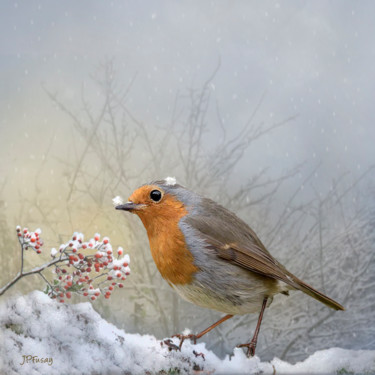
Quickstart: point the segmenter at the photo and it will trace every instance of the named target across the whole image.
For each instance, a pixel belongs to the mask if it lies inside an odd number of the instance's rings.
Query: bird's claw
[[[162,342],[162,343],[166,344],[170,352],[171,351],[173,350],[180,351],[181,349],[182,348],[174,344],[172,340],[171,339],[167,339]]]
[[[172,337],[176,337],[180,339],[179,349],[181,349],[183,342],[187,339],[188,339],[192,340],[194,344],[196,344],[197,338],[197,336],[193,334],[184,335],[182,334],[177,334],[172,336]]]
[[[194,350],[193,351],[193,355],[194,353],[195,357],[202,357],[205,362],[205,355],[203,353],[199,353]]]
[[[256,341],[252,341],[249,343],[237,345],[238,348],[246,347],[247,349],[247,357],[253,357],[255,355],[255,351],[257,342]]]

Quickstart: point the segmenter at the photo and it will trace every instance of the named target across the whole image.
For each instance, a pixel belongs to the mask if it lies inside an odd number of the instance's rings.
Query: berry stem
[[[19,280],[24,277],[34,274],[39,274],[44,278],[44,277],[41,273],[43,270],[53,265],[62,261],[68,260],[69,258],[67,257],[55,259],[39,267],[27,272],[23,272],[23,256],[22,259],[22,265],[21,272],[16,275],[17,276],[2,288],[0,290],[0,296],[2,295]],[[23,247],[22,250],[23,252]]]

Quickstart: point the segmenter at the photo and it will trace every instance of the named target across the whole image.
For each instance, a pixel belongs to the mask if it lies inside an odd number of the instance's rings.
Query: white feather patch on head
[[[168,186],[172,186],[176,185],[177,182],[175,177],[166,177],[165,180],[166,185]]]
[[[113,198],[112,201],[114,206],[122,205],[123,203],[123,198],[119,196],[117,196]]]

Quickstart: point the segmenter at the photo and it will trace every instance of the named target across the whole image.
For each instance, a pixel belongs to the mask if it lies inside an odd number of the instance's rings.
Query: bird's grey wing
[[[188,216],[185,223],[192,227],[202,239],[206,247],[216,254],[216,256],[233,264],[248,270],[273,279],[279,280],[287,284],[296,289],[300,290],[332,308],[336,310],[344,310],[343,306],[298,278],[291,273],[275,259],[270,254],[254,233],[245,223],[229,211],[223,215],[209,216]],[[237,224],[241,225],[241,233],[236,233],[238,229]],[[233,219],[235,223],[227,222],[228,219]]]
[[[259,239],[253,235],[254,232],[243,222],[239,218],[235,217],[236,220],[241,221],[242,226],[241,231],[242,236],[238,236],[236,232],[238,228],[235,223],[225,221],[219,216],[196,216],[190,216],[185,219],[186,224],[190,225],[199,235],[204,242],[206,247],[215,253],[218,257],[238,266],[242,267],[250,271],[275,279],[280,280],[294,287],[298,287],[292,278],[290,273],[275,259],[269,253]]]

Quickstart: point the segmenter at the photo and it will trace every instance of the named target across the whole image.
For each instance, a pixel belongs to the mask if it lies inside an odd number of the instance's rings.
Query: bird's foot
[[[174,344],[172,340],[171,339],[167,339],[160,342],[161,346],[163,346],[163,344],[167,345],[167,346],[170,352],[171,351],[173,350],[180,351],[180,347]]]
[[[183,343],[186,339],[188,339],[192,340],[195,345],[198,337],[196,335],[192,334],[185,335],[181,334],[176,334],[171,337],[176,337],[180,339],[179,349],[181,350]]]
[[[253,357],[255,354],[255,352],[257,341],[252,340],[250,343],[242,344],[236,346],[239,348],[246,347],[247,349],[247,357]]]
[[[202,357],[205,362],[205,355],[202,353],[201,352],[199,353],[194,350],[193,349],[193,353],[197,359],[197,357]]]

